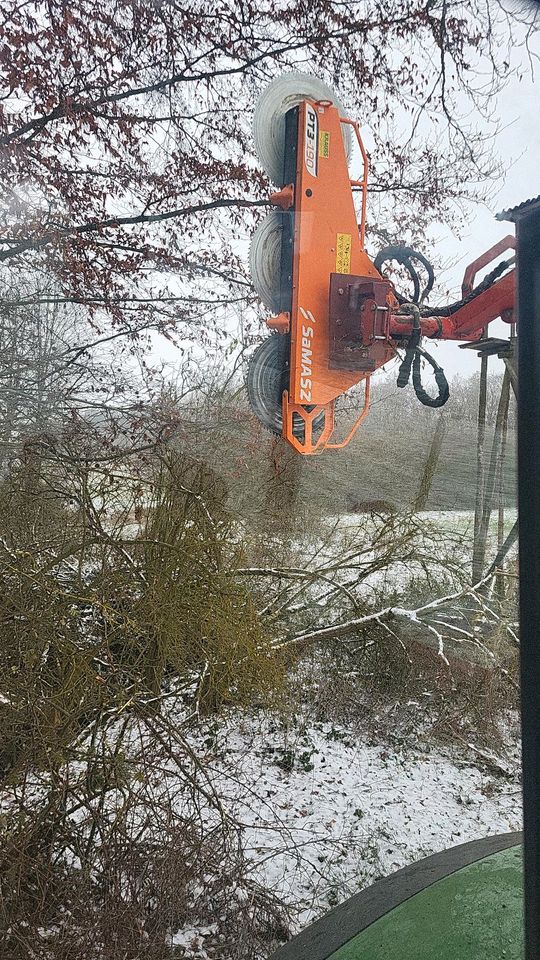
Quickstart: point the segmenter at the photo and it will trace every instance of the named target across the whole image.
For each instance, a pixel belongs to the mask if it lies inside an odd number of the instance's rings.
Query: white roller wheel
[[[276,211],[272,211],[258,226],[251,240],[249,256],[250,267],[253,285],[258,295],[266,307],[271,311],[277,314],[280,308],[280,276],[282,225],[282,216]]]
[[[282,402],[283,391],[289,389],[290,375],[289,363],[290,345],[290,336],[273,334],[257,346],[249,361],[246,376],[247,394],[254,413],[265,427],[278,435],[282,435],[283,425]],[[305,434],[305,426],[302,417],[293,412],[292,425],[292,434],[303,441]],[[325,422],[325,415],[323,411],[314,419],[313,428],[316,432],[322,430]],[[313,406],[305,406],[306,411],[312,410]]]
[[[343,106],[330,87],[315,76],[293,71],[281,75],[272,81],[262,92],[255,107],[253,122],[253,133],[256,151],[270,179],[278,186],[282,186],[284,152],[285,148],[285,114],[304,99],[309,98],[313,100],[330,100],[339,110],[341,116],[347,116]],[[351,157],[352,142],[350,126],[343,126],[342,130],[347,159]]]

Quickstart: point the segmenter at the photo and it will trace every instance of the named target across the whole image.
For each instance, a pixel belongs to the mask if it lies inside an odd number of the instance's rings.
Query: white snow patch
[[[348,729],[324,724],[304,727],[302,733],[275,732],[270,720],[243,719],[242,723],[229,722],[220,761],[213,767],[213,782],[243,825],[245,849],[255,875],[291,908],[295,929],[300,929],[334,905],[376,880],[423,856],[466,841],[520,828],[520,790],[515,778],[498,778],[473,765],[470,760],[435,745],[402,744],[397,750],[383,743],[363,742]]]
[[[205,927],[186,927],[176,932],[172,937],[172,945],[183,948],[185,958],[197,958],[197,960],[207,960],[208,954],[204,947],[204,943],[205,939],[217,933],[218,929],[218,924],[213,924]]]

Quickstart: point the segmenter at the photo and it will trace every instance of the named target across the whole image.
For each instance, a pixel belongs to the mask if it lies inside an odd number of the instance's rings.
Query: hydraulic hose
[[[420,304],[427,297],[433,288],[434,280],[434,274],[433,267],[424,255],[410,247],[401,245],[389,245],[379,252],[374,261],[374,265],[378,271],[382,273],[382,268],[385,263],[394,260],[403,265],[411,277],[414,289],[412,302]],[[418,274],[413,264],[413,260],[424,265],[428,278],[425,288],[421,291]],[[396,295],[400,303],[404,303],[410,300],[396,291]]]
[[[411,302],[397,291],[394,292],[400,304],[400,312],[412,313],[413,319],[412,331],[405,348],[405,355],[398,372],[397,386],[403,389],[409,382],[412,374],[412,382],[417,397],[423,405],[435,408],[443,406],[449,398],[449,385],[443,369],[428,352],[421,347],[421,316],[448,317],[490,287],[514,262],[514,258],[501,262],[465,297],[444,307],[436,308],[424,306],[423,302],[432,290],[434,282],[434,274],[433,267],[424,255],[410,247],[402,245],[389,245],[381,250],[374,261],[375,268],[381,272],[384,264],[392,260],[396,261],[405,267],[413,283],[413,297]],[[422,357],[432,367],[438,390],[437,397],[431,397],[422,385],[421,366]],[[422,264],[427,273],[427,284],[421,292],[420,280],[413,262]]]
[[[430,354],[420,346],[421,335],[420,314],[420,309],[417,303],[403,303],[399,311],[412,313],[413,319],[413,325],[411,335],[407,342],[404,359],[400,365],[397,381],[397,386],[402,389],[409,383],[412,369],[412,381],[416,396],[423,405],[433,408],[442,407],[449,400],[449,385],[443,369]],[[422,381],[421,364],[422,358],[426,360],[433,369],[438,392],[436,397],[431,397],[424,388]]]

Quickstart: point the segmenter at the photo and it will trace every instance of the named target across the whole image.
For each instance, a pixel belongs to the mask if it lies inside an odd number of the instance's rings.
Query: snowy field
[[[376,880],[417,859],[450,846],[485,836],[520,829],[517,732],[507,732],[504,759],[484,754],[476,764],[472,750],[445,749],[420,740],[414,744],[362,736],[360,732],[328,724],[304,725],[302,732],[286,732],[269,718],[230,717],[219,733],[218,761],[212,767],[215,784],[244,828],[244,845],[254,875],[287,904],[294,933],[340,902]],[[185,956],[204,957],[204,931],[199,932]]]

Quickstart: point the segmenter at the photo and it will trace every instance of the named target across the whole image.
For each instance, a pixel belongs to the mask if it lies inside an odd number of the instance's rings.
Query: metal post
[[[487,380],[488,364],[488,356],[485,352],[481,354],[480,386],[478,416],[477,447],[477,465],[473,552],[472,569],[472,584],[478,583],[482,577],[484,558],[484,553],[480,540],[480,534],[482,521],[484,501],[484,453],[486,418]]]
[[[497,468],[501,457],[501,447],[504,430],[504,424],[508,414],[510,391],[510,373],[505,369],[498,407],[490,457],[488,468],[484,475],[482,514],[478,530],[476,531],[475,554],[478,565],[476,572],[477,576],[476,583],[484,575],[485,558],[489,535],[489,527],[491,515],[495,501]]]

